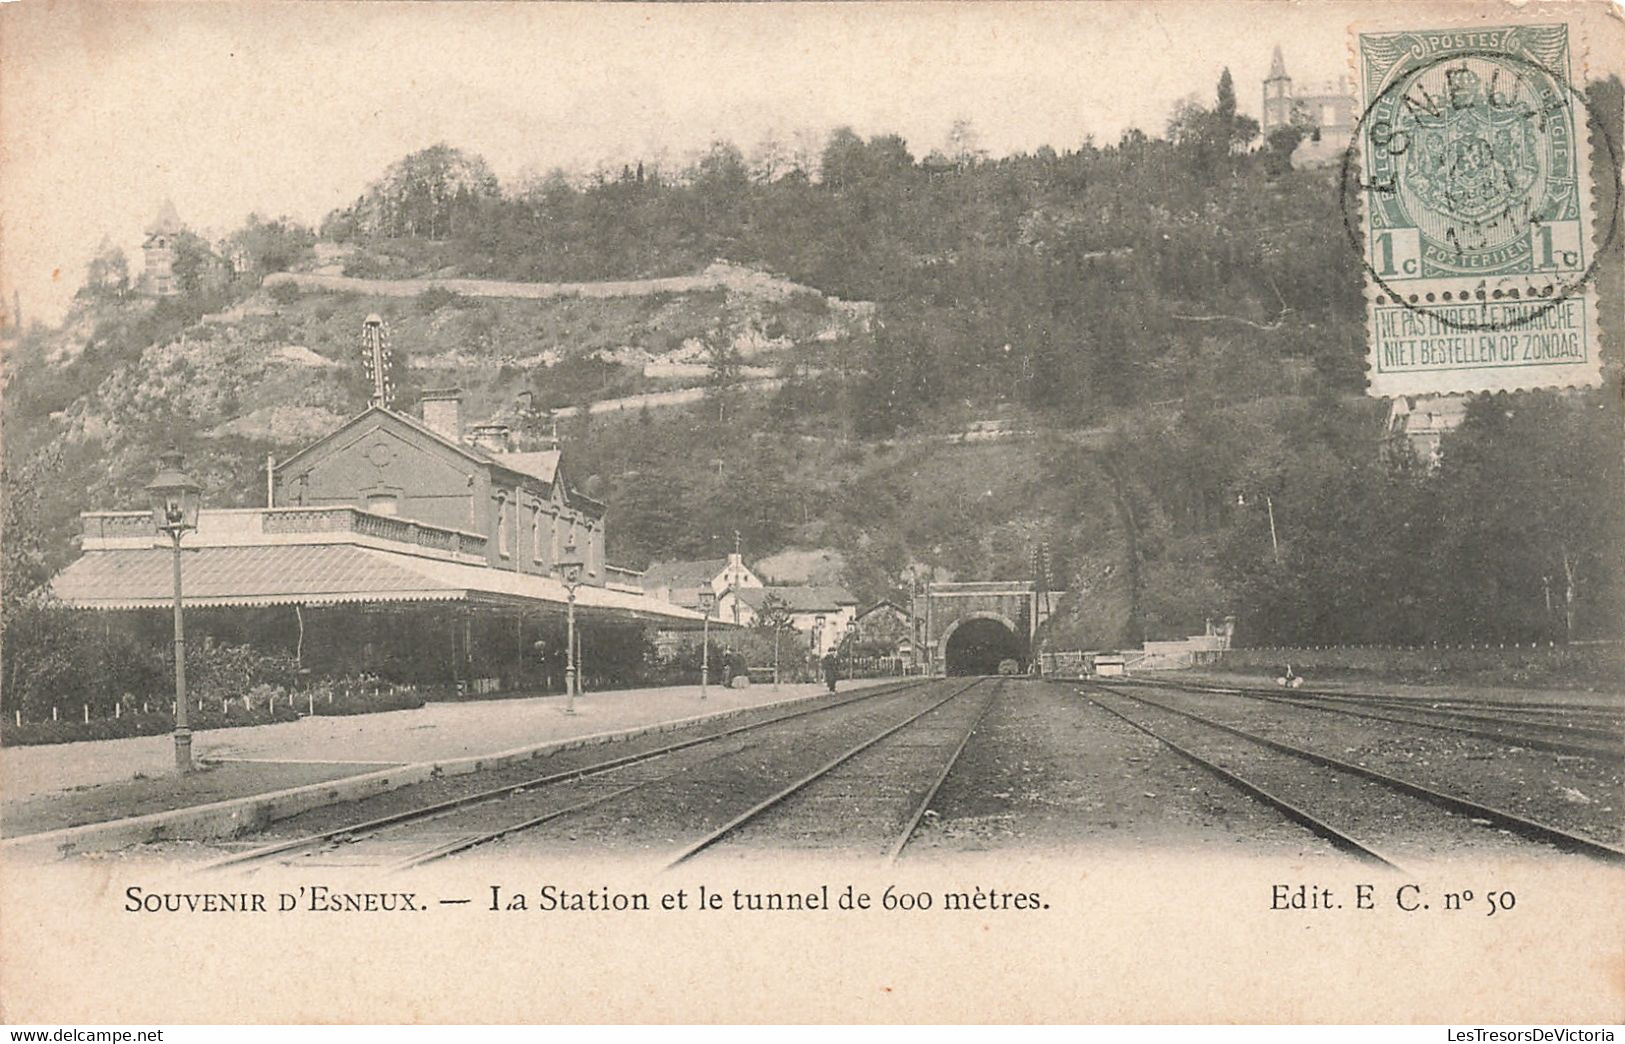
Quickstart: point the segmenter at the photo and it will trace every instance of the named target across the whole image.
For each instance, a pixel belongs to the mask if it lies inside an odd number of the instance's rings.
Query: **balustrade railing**
[[[328,533],[349,533],[456,554],[484,555],[488,539],[479,534],[426,524],[415,520],[374,514],[346,505],[266,509],[226,509],[200,512],[198,531],[188,539],[192,546],[255,544],[267,538]],[[104,541],[156,540],[156,534],[150,512],[89,512],[82,515],[85,537],[92,545]]]

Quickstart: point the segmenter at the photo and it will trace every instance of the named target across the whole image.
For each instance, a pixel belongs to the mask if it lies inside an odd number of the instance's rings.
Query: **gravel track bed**
[[[1214,853],[1255,853],[1278,857],[1324,857],[1337,852],[1328,843],[1248,798],[1154,740],[1078,696],[1074,685],[1025,680],[1008,682],[1002,696],[985,717],[932,804],[938,815],[925,822],[903,855],[918,860],[1005,849],[1082,850],[1178,849]]]
[[[1625,730],[1625,717],[1615,710],[1599,710],[1553,706],[1544,708],[1526,707],[1497,707],[1461,702],[1426,702],[1419,700],[1382,699],[1378,700],[1338,700],[1339,704],[1346,703],[1351,706],[1413,710],[1419,713],[1438,713],[1468,714],[1510,723],[1539,723]]]
[[[1474,710],[1458,710],[1386,703],[1329,700],[1319,704],[1312,696],[1299,704],[1252,694],[1237,694],[1265,706],[1300,707],[1322,713],[1337,713],[1347,717],[1357,714],[1372,714],[1394,719],[1398,722],[1472,729],[1489,732],[1504,732],[1509,743],[1525,738],[1532,740],[1561,740],[1605,748],[1612,740],[1616,746],[1625,735],[1625,731],[1607,721],[1581,721],[1567,715],[1548,717],[1546,712],[1534,712],[1535,717],[1508,717],[1503,714],[1486,715]],[[1606,731],[1607,737],[1595,735],[1596,730]]]
[[[815,710],[819,713],[767,728],[805,726],[827,714],[840,714],[840,702],[852,699],[851,692],[819,698],[791,707],[755,708],[721,720],[610,742],[591,743],[507,766],[469,774],[435,779],[360,800],[322,807],[271,824],[259,832],[222,842],[181,842],[139,846],[135,851],[168,853],[173,849],[233,852],[367,822],[377,818],[545,776],[589,768],[605,761],[655,750],[680,741],[718,735],[730,729],[775,718],[794,711]],[[636,766],[627,766],[624,771],[654,772],[674,754],[655,758]],[[856,705],[874,704],[905,698],[905,692],[860,699]],[[429,821],[419,825],[428,832],[449,832],[444,823]],[[692,749],[704,750],[708,743]]]
[[[1001,695],[1005,682],[990,679],[976,686],[847,761],[740,828],[699,857],[702,861],[757,848],[811,848],[853,856],[885,856],[971,727]]]
[[[476,858],[482,853],[504,858],[541,854],[566,857],[579,853],[675,853],[858,744],[944,698],[964,681],[937,682],[890,699],[862,703],[830,715],[802,720],[753,733],[749,743],[626,794],[474,850],[467,858]]]
[[[1160,709],[1108,694],[1091,692],[1089,696],[1130,717],[1162,736],[1236,774],[1283,801],[1300,808],[1384,856],[1435,859],[1465,855],[1500,855],[1523,850],[1534,844],[1480,821],[1470,820],[1351,773],[1318,766]]]
[[[1509,746],[1503,742],[1318,712],[1313,709],[1266,703],[1237,696],[1164,689],[1151,691],[1138,688],[1134,691],[1171,706],[1323,755],[1365,767],[1607,843],[1616,843],[1621,835],[1622,781],[1620,764],[1608,760]],[[1392,832],[1403,838],[1405,822],[1411,823],[1411,837],[1419,839],[1433,830],[1426,823],[1446,810],[1424,805],[1429,815],[1389,822]],[[1307,763],[1293,759],[1305,773],[1312,771]],[[1319,805],[1306,802],[1307,810],[1316,811]],[[1136,705],[1135,714],[1151,710]],[[1191,722],[1190,728],[1207,729]]]
[[[658,785],[670,776],[699,770],[720,759],[747,754],[758,744],[753,733],[720,739],[646,762],[611,769],[587,779],[564,781],[533,791],[521,791],[496,799],[459,808],[429,819],[411,821],[384,828],[357,841],[334,844],[289,860],[296,865],[385,865],[417,856],[446,843],[506,829],[548,814],[570,815],[573,807],[598,799],[609,799],[633,786]]]

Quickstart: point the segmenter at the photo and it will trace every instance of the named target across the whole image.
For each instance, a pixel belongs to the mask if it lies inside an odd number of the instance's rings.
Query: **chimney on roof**
[[[462,440],[462,418],[461,414],[462,392],[460,388],[426,389],[420,396],[423,423],[430,429],[444,438],[460,444]]]
[[[511,451],[511,429],[507,424],[495,423],[489,423],[474,426],[470,435],[470,442],[477,447],[489,453],[506,453]]]

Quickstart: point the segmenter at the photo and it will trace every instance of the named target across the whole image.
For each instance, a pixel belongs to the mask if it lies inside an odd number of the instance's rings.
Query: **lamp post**
[[[170,535],[173,547],[173,615],[175,678],[175,723],[174,739],[176,767],[180,773],[190,773],[193,768],[191,749],[192,739],[188,721],[185,667],[185,647],[182,596],[181,540],[184,532],[196,528],[201,498],[201,487],[181,470],[183,454],[173,449],[161,455],[159,472],[147,487],[155,526],[158,531]]]
[[[555,566],[560,578],[567,588],[567,653],[566,676],[567,699],[566,714],[575,714],[575,700],[578,682],[575,649],[574,609],[577,589],[580,585],[584,565],[573,542],[565,548]]]
[[[704,618],[702,629],[702,660],[701,667],[700,700],[704,702],[707,698],[708,680],[709,620],[716,601],[716,594],[708,585],[699,590],[699,602]]]
[[[778,689],[780,685],[780,641],[783,630],[790,624],[790,614],[788,608],[782,604],[773,606],[769,614],[769,622],[773,628],[774,638],[774,689]]]

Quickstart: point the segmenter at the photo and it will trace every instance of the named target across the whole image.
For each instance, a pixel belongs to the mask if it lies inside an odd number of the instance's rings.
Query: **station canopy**
[[[327,606],[400,603],[453,603],[486,608],[563,612],[569,599],[566,586],[555,576],[521,572],[405,551],[348,533],[294,543],[211,543],[182,549],[182,584],[185,606],[206,607]],[[86,539],[87,551],[52,580],[47,592],[65,607],[88,610],[166,609],[173,603],[173,550],[167,541],[160,544],[148,541]],[[671,630],[699,626],[704,622],[701,614],[633,591],[584,583],[576,589],[576,609],[591,619],[651,622]]]

